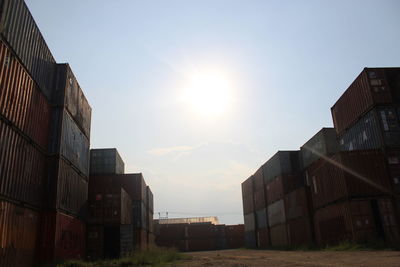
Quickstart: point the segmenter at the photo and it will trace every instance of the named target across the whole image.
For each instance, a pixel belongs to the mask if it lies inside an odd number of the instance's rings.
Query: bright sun
[[[206,117],[215,117],[220,115],[228,109],[232,98],[232,85],[225,75],[217,72],[205,72],[201,73],[198,73],[189,77],[188,82],[184,89],[183,96],[183,100],[197,113]]]

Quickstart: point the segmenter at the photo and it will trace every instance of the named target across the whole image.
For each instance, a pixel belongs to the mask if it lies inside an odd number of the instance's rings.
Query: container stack
[[[256,229],[256,222],[254,194],[254,176],[251,176],[241,184],[242,191],[243,211],[244,216],[245,238],[245,244],[246,248],[257,248]]]
[[[153,195],[149,187],[147,186],[141,173],[135,174],[124,174],[124,163],[117,150],[113,148],[111,149],[93,149],[90,151],[91,159],[89,190],[89,208],[87,244],[88,244],[88,257],[92,259],[103,258],[115,258],[126,255],[134,250],[148,249],[148,243],[152,243],[154,239],[152,222],[153,212]]]
[[[42,216],[41,237],[39,252],[41,261],[48,262],[58,259],[77,258],[84,258],[85,250],[86,224],[85,220],[88,194],[89,160],[91,109],[81,88],[68,64],[57,64],[55,84],[51,100],[52,104],[48,151],[49,157],[47,175],[45,181],[46,192]]]
[[[268,224],[267,199],[265,183],[264,178],[263,167],[261,167],[253,174],[254,186],[254,205],[256,220],[255,219],[256,244],[258,248],[267,248],[270,244],[270,236]]]
[[[147,244],[148,248],[154,247],[155,245],[155,239],[153,222],[154,208],[153,194],[149,186],[147,186],[146,189],[146,194],[147,202],[146,200],[147,205],[146,209],[147,213],[146,224],[147,222],[146,230],[147,228]]]

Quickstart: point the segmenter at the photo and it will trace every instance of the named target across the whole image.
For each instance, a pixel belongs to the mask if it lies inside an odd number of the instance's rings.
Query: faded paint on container
[[[284,199],[280,199],[282,200],[277,201],[272,204],[268,205],[268,223],[270,227],[280,224],[282,224],[286,222],[285,207]]]
[[[55,60],[48,47],[28,8],[23,0],[3,0],[2,4],[0,26],[2,37],[6,40],[40,88],[49,100],[50,99],[53,86],[53,82],[55,71]]]
[[[286,195],[285,195],[284,199],[285,205],[285,212],[287,220],[290,220],[301,217],[307,217],[311,216],[311,204],[310,193],[308,189],[309,188],[302,187]]]
[[[64,259],[82,259],[85,257],[86,237],[86,224],[82,221],[76,218],[57,212],[47,212],[41,214],[41,234],[39,242],[39,258],[41,263],[46,262],[51,262]]]
[[[386,241],[393,244],[398,244],[400,241],[399,223],[396,217],[396,214],[392,199],[381,199],[379,200],[378,201],[378,205],[380,213],[379,216],[381,220],[383,227],[384,232],[385,240]]]
[[[311,191],[313,203],[313,207],[317,208],[341,199],[349,197],[357,197],[378,196],[388,194],[390,190],[388,175],[385,164],[385,160],[382,153],[376,150],[363,151],[341,152],[331,157],[329,161],[325,160],[321,160],[314,166],[310,166],[308,174],[312,182],[312,186]],[[374,186],[368,183],[372,183],[376,186]]]
[[[0,227],[1,231],[0,254],[0,266],[9,267],[32,266],[34,262],[36,249],[36,243],[38,235],[39,219],[39,214],[35,211],[0,200]]]
[[[54,108],[52,111],[51,134],[50,143],[50,155],[58,155],[60,154],[84,175],[89,176],[89,148],[90,144],[89,141],[76,124],[71,117],[64,109]]]
[[[50,108],[46,98],[31,78],[24,68],[14,56],[4,43],[0,41],[0,117],[10,122],[44,150],[47,150],[48,134],[49,134]]]
[[[88,197],[88,182],[86,181],[87,177],[80,175],[78,171],[71,167],[63,158],[58,157],[49,158],[48,174],[46,181],[45,207],[54,210],[60,210],[66,213],[81,217],[85,217]]]
[[[257,224],[257,228],[263,228],[268,227],[268,216],[267,209],[265,208],[261,210],[258,210],[256,213]]]
[[[377,238],[377,235],[375,227],[374,219],[371,208],[371,202],[367,200],[362,201],[348,201],[331,205],[316,211],[314,217],[315,237],[318,245],[326,245],[337,244],[345,240],[363,241],[368,240],[373,240]]]
[[[249,213],[251,214],[244,215],[244,224],[245,230],[246,232],[250,231],[254,231],[256,227],[255,223],[256,223],[255,213]]]
[[[364,69],[332,107],[331,110],[334,126],[338,134],[340,134],[348,128],[356,121],[367,111],[372,107],[376,105],[386,104],[390,104],[398,101],[399,78],[400,68],[364,68]]]
[[[91,112],[91,108],[82,90],[69,65],[70,64],[57,64],[57,84],[53,93],[53,103],[60,106],[65,107],[79,127],[89,140],[90,136]]]
[[[322,157],[327,156],[334,154],[340,150],[339,143],[337,139],[336,132],[335,128],[323,128],[301,147],[302,168],[307,168],[309,165],[317,160]]]
[[[45,156],[24,138],[16,132],[11,127],[0,120],[0,194],[4,197],[28,204],[35,207],[41,207],[44,187],[45,165]]]
[[[243,211],[244,215],[254,212],[254,199],[253,195],[248,195],[250,196],[244,196],[242,199],[243,207]]]
[[[257,232],[257,247],[260,248],[268,248],[270,245],[270,236],[268,227],[264,227],[266,228],[258,229]]]
[[[226,239],[226,243],[227,249],[232,249],[244,247],[244,227],[243,223],[238,225],[226,225],[225,227]]]
[[[257,244],[256,235],[255,231],[245,231],[245,247],[251,249],[253,249],[257,247]]]
[[[270,158],[263,166],[263,173],[265,181],[265,184],[268,184],[271,180],[280,175],[289,174],[295,174],[301,171],[300,151],[278,151],[275,155]]]
[[[392,186],[393,191],[397,194],[400,194],[400,150],[391,150],[387,152],[386,157],[387,162],[388,166],[388,170]]]
[[[293,220],[287,221],[287,225],[288,243],[292,246],[305,246],[312,245],[313,243],[313,230],[311,222],[312,219],[309,217],[300,217],[302,218],[297,218]]]
[[[241,184],[242,190],[242,196],[248,196],[253,194],[254,190],[254,176],[252,176],[247,179]]]
[[[389,107],[377,107],[358,120],[354,125],[343,133],[340,139],[341,150],[346,151],[361,150],[376,149],[386,147],[400,147],[400,126],[399,117],[395,108]]]
[[[90,149],[90,174],[124,174],[124,163],[121,157],[118,152],[116,148],[108,148],[110,149],[104,148],[106,149]]]
[[[270,233],[271,246],[274,247],[280,247],[289,245],[287,232],[286,225],[287,224],[279,224],[281,225],[276,225],[272,227],[271,226],[269,231]]]

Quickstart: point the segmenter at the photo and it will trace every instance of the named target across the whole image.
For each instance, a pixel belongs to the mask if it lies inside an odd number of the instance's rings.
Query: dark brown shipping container
[[[38,236],[39,218],[39,214],[35,211],[0,200],[0,227],[1,231],[0,248],[0,267],[7,267],[32,266],[34,262],[36,247],[36,241]]]
[[[87,225],[87,244],[86,255],[89,260],[93,260],[102,259],[104,256],[104,226],[102,225]]]
[[[284,199],[280,199],[282,200],[277,201],[272,204],[268,205],[267,211],[268,213],[268,223],[270,227],[280,224],[286,223],[285,206]]]
[[[272,227],[270,227],[270,232],[269,230],[270,235],[271,245],[273,247],[281,247],[289,245],[287,233],[286,224],[285,222],[284,224],[276,225]]]
[[[248,195],[250,196],[245,196],[242,198],[243,208],[243,214],[246,215],[250,213],[253,213],[255,209],[254,208],[254,196],[252,195]]]
[[[116,148],[100,148],[98,149],[90,149],[90,174],[93,175],[100,174],[98,175],[113,174],[125,174],[125,165],[123,161]]]
[[[338,134],[340,134],[346,129],[350,127],[354,122],[374,105],[397,103],[399,99],[398,90],[399,92],[400,68],[364,68],[364,69],[334,105],[331,109],[334,126]]]
[[[1,36],[7,41],[30,74],[39,86],[43,93],[50,99],[53,88],[53,82],[55,71],[55,61],[43,37],[30,12],[23,0],[2,0],[0,20]]]
[[[374,219],[371,207],[371,201],[367,200],[361,200],[359,201],[346,201],[338,204],[334,204],[318,210],[316,211],[314,217],[315,237],[318,245],[337,244],[342,241],[346,240],[363,241],[377,239],[377,234]]]
[[[272,156],[262,167],[263,169],[264,183],[267,184],[272,180],[278,176],[289,174],[296,174],[300,173],[301,169],[301,155],[300,151],[279,151]]]
[[[84,217],[86,214],[88,195],[88,182],[86,181],[87,177],[82,176],[77,170],[71,167],[63,158],[57,157],[51,157],[48,162],[48,175],[46,181],[46,191],[44,204],[47,209],[56,210],[60,210],[65,213],[72,214],[75,216]]]
[[[268,217],[267,208],[266,208],[256,211],[256,221],[257,223],[256,228],[263,228],[268,227]]]
[[[39,240],[39,262],[51,262],[64,259],[82,259],[85,257],[86,237],[86,224],[82,221],[76,218],[57,212],[46,212],[41,214],[41,234]]]
[[[91,108],[79,85],[79,84],[72,71],[69,64],[57,64],[57,84],[54,91],[53,96],[53,100],[54,104],[65,107],[79,127],[89,140],[90,136],[91,112]]]
[[[41,207],[42,203],[45,171],[45,156],[24,138],[16,132],[11,127],[0,120],[0,195],[5,197],[37,207]]]
[[[254,231],[245,231],[245,247],[250,249],[254,249],[257,248],[256,232]]]
[[[314,164],[312,164],[308,170],[308,175],[312,182],[311,191],[312,193],[313,207],[317,208],[341,199],[349,197],[361,197],[385,195],[390,193],[390,188],[388,176],[386,169],[385,160],[382,152],[374,150],[366,151],[341,152],[335,155],[328,160],[320,160]]]
[[[298,174],[293,175],[289,174],[285,174],[287,175],[281,175],[269,181],[269,182],[266,186],[267,204],[270,204],[278,200],[283,198],[284,195],[289,193],[296,189],[301,187],[304,186],[304,179],[302,175]]]
[[[186,229],[185,231],[186,224],[159,224],[158,227],[158,231],[159,231],[156,238],[156,241],[167,240],[177,239],[182,240],[180,239],[185,239],[186,235]]]
[[[270,245],[270,239],[269,228],[267,227],[260,229],[257,230],[257,247],[260,248],[268,248]]]
[[[264,181],[263,170],[261,166],[255,173],[253,176],[254,190],[255,191],[257,191],[264,190]]]
[[[147,204],[149,211],[153,212],[154,210],[154,199],[153,194],[149,186],[146,187],[147,195]]]
[[[194,239],[189,239],[187,240],[188,246],[187,250],[190,251],[204,251],[215,250],[217,249],[216,242],[216,238],[192,238]]]
[[[386,157],[390,179],[391,181],[393,191],[397,194],[400,194],[400,150],[391,150],[387,152]]]
[[[133,233],[134,239],[134,250],[143,250],[147,249],[147,231],[142,229],[134,229],[134,235]]]
[[[256,222],[255,213],[249,213],[251,214],[244,215],[244,220],[245,230],[246,232],[250,231],[254,231],[256,227]]]
[[[244,227],[243,223],[238,225],[227,225],[225,226],[226,240],[226,248],[228,249],[232,249],[244,247]]]
[[[147,232],[147,238],[148,248],[150,249],[156,247],[155,241],[155,237],[154,233],[151,232]]]
[[[292,246],[309,246],[313,244],[313,231],[312,222],[311,224],[312,219],[309,217],[301,217],[303,218],[298,218],[293,220],[287,221],[287,225],[288,243]]]
[[[14,125],[43,149],[46,150],[47,146],[49,130],[50,112],[50,107],[45,96],[41,92],[24,68],[14,56],[4,43],[0,41],[0,117],[10,122]]]
[[[311,216],[311,200],[310,193],[308,188],[302,187],[286,195],[285,195],[284,199],[285,203],[285,212],[287,220],[290,220],[301,217],[307,217]]]
[[[264,182],[263,171],[261,166],[256,172],[253,177],[254,185],[254,190],[253,195],[254,193],[254,198],[255,210],[258,210],[266,207],[266,198]]]
[[[252,176],[247,179],[241,184],[242,190],[242,197],[252,195],[254,191],[254,176]]]
[[[393,203],[394,202],[390,199],[379,199],[378,202],[379,212],[380,210],[379,217],[380,217],[383,228],[385,239],[388,242],[394,244],[398,244],[400,241],[400,227]]]
[[[212,224],[189,224],[185,227],[187,228],[186,233],[186,237],[190,239],[195,238],[216,238],[218,233],[217,230],[216,226]]]

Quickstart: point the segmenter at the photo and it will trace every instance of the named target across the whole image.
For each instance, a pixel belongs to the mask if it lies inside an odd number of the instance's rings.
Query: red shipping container
[[[270,204],[278,200],[283,198],[284,195],[283,190],[282,180],[282,176],[278,176],[278,177],[269,182],[266,186],[267,204]]]
[[[313,244],[313,228],[311,222],[311,218],[309,217],[301,217],[303,218],[299,218],[292,220],[288,221],[287,224],[288,243],[292,246],[308,246]]]
[[[0,42],[0,80],[2,81],[0,84],[0,114],[14,125],[30,138],[44,150],[47,149],[48,136],[49,132],[50,108],[46,98],[21,64],[3,42]]]
[[[283,198],[284,194],[287,194],[291,192],[296,189],[304,186],[304,180],[301,174],[286,174],[278,176],[269,182],[266,186],[267,204],[270,204],[278,200]]]
[[[266,228],[258,229],[257,232],[257,247],[260,248],[268,248],[270,245],[270,236],[268,227],[264,227]]]
[[[364,69],[333,106],[331,109],[334,126],[338,134],[340,134],[348,128],[373,106],[381,104],[390,104],[399,101],[395,99],[396,95],[395,91],[399,89],[398,81],[400,80],[400,68],[364,68]]]
[[[0,120],[0,195],[4,196],[4,197],[28,204],[37,207],[42,207],[42,202],[44,186],[45,166],[45,155],[42,153],[9,126]]]
[[[36,247],[36,243],[38,235],[39,220],[39,216],[38,212],[3,201],[0,201],[0,238],[0,266],[9,267],[32,266],[34,262]]]
[[[50,262],[65,259],[82,259],[85,257],[86,237],[86,224],[82,221],[76,218],[57,212],[46,212],[41,214],[41,236],[39,240],[39,262]]]
[[[283,247],[289,245],[288,238],[287,234],[286,223],[278,225],[271,227],[270,228],[270,234],[271,246],[274,247]]]
[[[232,249],[244,247],[244,226],[243,224],[240,224],[236,225],[226,225],[225,227],[226,239],[226,243],[227,249]]]
[[[349,197],[358,197],[377,196],[390,194],[390,188],[388,176],[386,169],[385,160],[382,152],[375,150],[361,151],[341,152],[335,155],[328,160],[322,159],[311,165],[308,170],[308,175],[311,180],[311,191],[314,209],[341,199]]]

